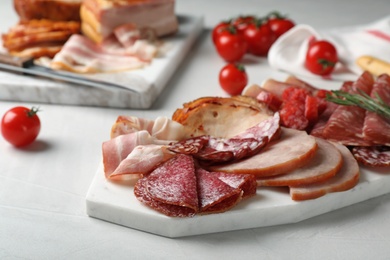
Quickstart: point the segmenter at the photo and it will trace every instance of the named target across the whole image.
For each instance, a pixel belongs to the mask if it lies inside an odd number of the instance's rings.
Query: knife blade
[[[59,71],[51,69],[47,67],[38,65],[34,63],[34,59],[32,58],[18,57],[12,56],[8,54],[0,53],[0,70],[4,70],[8,72],[19,73],[47,78],[55,80],[77,84],[90,87],[94,87],[102,89],[107,90],[114,88],[130,91],[137,93],[139,93],[133,89],[111,82],[100,80],[96,80],[88,78],[78,74],[64,71]]]

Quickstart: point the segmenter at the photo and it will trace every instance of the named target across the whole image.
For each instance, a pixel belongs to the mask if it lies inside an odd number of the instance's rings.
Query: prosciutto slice
[[[339,142],[345,145],[350,145],[355,146],[359,145],[363,146],[367,146],[371,145],[371,142],[364,139],[363,132],[363,128],[365,117],[366,111],[360,107],[354,106],[341,106],[340,104],[332,114],[323,130],[323,137],[329,140]],[[348,92],[353,93],[359,93],[358,90],[360,90],[370,95],[374,81],[372,75],[365,71],[359,78],[359,79],[352,84],[352,88],[347,90]]]
[[[365,139],[374,143],[373,144],[390,146],[390,119],[379,116],[377,113],[371,112],[367,112],[364,122],[363,131],[364,140]],[[385,103],[390,105],[390,75],[384,74],[377,78],[370,96],[376,100],[378,95]]]

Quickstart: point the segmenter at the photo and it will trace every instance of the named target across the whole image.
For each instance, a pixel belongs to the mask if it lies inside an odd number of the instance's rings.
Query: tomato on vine
[[[221,31],[218,35],[215,40],[215,46],[219,55],[227,62],[234,62],[238,61],[245,55],[247,48],[247,44],[245,40],[241,34],[239,34],[234,26],[229,26],[229,27]]]
[[[305,62],[305,66],[308,70],[314,74],[325,76],[330,74],[333,72],[334,68],[338,61],[338,56],[337,51],[334,45],[328,41],[324,40],[316,40],[309,43],[308,49],[306,55]]]
[[[293,20],[289,19],[285,16],[281,15],[279,12],[275,11],[276,12],[271,12],[267,17],[272,31],[273,31],[276,36],[276,38],[278,38],[289,30],[295,26],[295,22]]]
[[[229,63],[222,68],[219,74],[219,82],[221,86],[224,91],[231,95],[239,95],[248,83],[248,77],[244,66],[240,64]]]
[[[267,56],[269,50],[276,39],[276,35],[274,33],[271,29],[269,23],[263,19],[259,19],[255,22],[248,25],[244,32],[244,38],[248,45],[248,52],[253,54],[257,56]]]
[[[4,115],[1,122],[1,132],[5,140],[6,140],[13,145],[18,147],[25,146],[33,142],[37,137],[40,131],[41,125],[39,117],[37,116],[38,108],[34,108],[30,109],[22,106],[17,106],[7,111]]]
[[[229,21],[222,21],[215,26],[212,31],[212,39],[213,43],[215,43],[217,38],[222,31],[227,29],[230,25],[231,27],[231,22]]]

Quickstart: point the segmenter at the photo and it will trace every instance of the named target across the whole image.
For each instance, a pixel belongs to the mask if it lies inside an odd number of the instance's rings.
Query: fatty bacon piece
[[[170,141],[178,140],[182,140],[186,134],[184,126],[166,117],[158,117],[154,120],[145,119],[133,116],[118,116],[117,121],[112,125],[110,137],[114,138],[120,135],[131,133],[143,130],[145,130],[152,136],[160,140],[172,140]]]
[[[279,121],[280,121],[279,114],[275,112],[274,116],[265,120],[237,135],[229,139],[217,138],[210,136],[202,136],[191,138],[172,144],[168,149],[173,152],[186,154],[190,154],[200,160],[210,163],[216,163],[239,160],[257,154],[262,148],[266,146],[269,140],[277,139],[281,133]]]
[[[51,68],[59,70],[66,70],[78,73],[112,72],[136,69],[144,67],[150,63],[151,59],[155,56],[157,49],[151,44],[144,40],[136,40],[133,45],[125,47],[113,36],[106,43],[99,45],[83,35],[72,35],[62,48],[60,52],[56,54],[51,63]]]
[[[366,116],[364,122],[363,131],[363,135],[364,139],[372,142],[377,145],[381,145],[390,146],[390,118],[386,119],[380,116],[376,113],[367,111]],[[371,93],[371,97],[376,100],[378,96],[383,100],[385,104],[390,104],[390,75],[384,74],[377,78],[373,86],[373,89]]]
[[[343,164],[340,170],[336,174],[335,176],[325,181],[301,186],[290,187],[290,195],[292,199],[298,201],[302,200],[306,200],[318,198],[327,194],[328,193],[345,191],[351,189],[356,186],[359,181],[360,173],[359,165],[356,160],[351,153],[348,148],[343,145],[337,143],[333,143],[341,153],[343,158]]]
[[[360,107],[354,106],[345,106],[339,105],[332,114],[324,128],[322,134],[325,139],[341,143],[345,145],[356,146],[370,146],[372,142],[365,140],[363,134],[363,127],[365,119],[366,111]],[[373,76],[369,72],[365,72],[352,84],[351,88],[344,90],[350,93],[359,93],[358,90],[362,91],[369,95],[371,92],[374,82]]]
[[[318,182],[324,181],[334,176],[338,172],[341,167],[343,163],[342,156],[338,149],[331,143],[325,140],[320,138],[316,138],[316,140],[318,147],[317,151],[314,157],[304,166],[287,173],[272,177],[266,178],[258,178],[257,180],[258,186],[294,186],[305,185]]]
[[[138,180],[134,187],[134,194],[139,201],[156,210],[170,217],[191,217],[198,213],[199,209],[197,186],[197,179],[196,179],[194,162],[191,156],[182,155],[178,155],[169,160],[156,169],[149,175]]]
[[[103,143],[102,145],[103,165],[106,178],[109,178],[112,173],[114,173],[117,168],[120,164],[134,149],[136,147],[140,145],[158,144],[162,145],[164,144],[168,144],[170,141],[159,140],[151,136],[146,130],[136,132],[132,133],[118,136]]]

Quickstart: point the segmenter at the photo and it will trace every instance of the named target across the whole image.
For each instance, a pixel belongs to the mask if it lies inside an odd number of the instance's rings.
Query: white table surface
[[[346,1],[293,1],[289,0],[277,1],[229,1],[177,0],[177,13],[186,13],[204,16],[205,32],[151,109],[146,111],[7,102],[0,102],[0,115],[15,105],[39,105],[42,111],[40,115],[42,128],[38,141],[26,149],[15,149],[0,137],[0,259],[390,259],[390,194],[379,197],[298,223],[278,226],[173,239],[166,238],[127,228],[88,217],[85,212],[85,197],[101,159],[101,143],[108,138],[111,125],[119,114],[124,114],[150,118],[160,115],[170,116],[183,103],[202,96],[225,95],[218,85],[217,75],[224,62],[217,56],[210,39],[210,28],[221,20],[241,14],[253,14],[264,15],[270,11],[277,10],[286,13],[298,23],[307,23],[318,29],[323,29],[368,23],[389,14],[390,2],[386,0],[368,1],[364,0]],[[251,83],[260,83],[267,78],[272,77],[283,80],[287,74],[271,70],[264,59],[255,59],[247,68]],[[4,32],[17,21],[11,0],[1,0],[0,5],[0,31]]]

